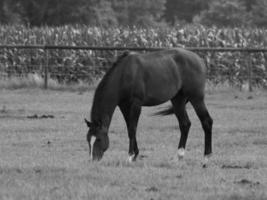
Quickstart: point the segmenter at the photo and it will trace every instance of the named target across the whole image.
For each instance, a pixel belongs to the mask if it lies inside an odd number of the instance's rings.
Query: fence
[[[44,80],[44,88],[47,89],[48,85],[49,76],[59,81],[66,80],[75,81],[82,77],[101,76],[101,72],[105,71],[108,67],[107,65],[115,58],[119,51],[123,51],[127,50],[134,51],[156,51],[164,48],[125,47],[107,47],[85,46],[64,46],[42,45],[31,45],[27,46],[23,45],[0,45],[0,76],[5,77],[5,76],[9,77],[15,74],[20,75],[35,72],[41,73]],[[191,47],[186,49],[196,52],[206,61],[208,68],[208,75],[209,79],[215,82],[225,81],[227,79],[230,83],[242,85],[246,81],[249,86],[249,90],[252,91],[252,86],[256,84],[266,84],[267,76],[267,69],[266,65],[267,55],[267,48],[207,48]]]

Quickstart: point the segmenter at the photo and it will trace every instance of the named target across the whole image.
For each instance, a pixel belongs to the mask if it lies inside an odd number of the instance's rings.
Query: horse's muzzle
[[[99,151],[94,151],[93,149],[93,153],[91,155],[91,160],[94,161],[100,161],[102,158],[104,154],[104,152],[100,150],[101,151],[97,150]]]

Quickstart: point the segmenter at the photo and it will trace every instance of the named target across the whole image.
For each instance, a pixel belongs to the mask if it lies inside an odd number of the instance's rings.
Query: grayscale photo
[[[267,200],[267,0],[0,0],[0,199],[17,200],[41,199],[96,200]]]

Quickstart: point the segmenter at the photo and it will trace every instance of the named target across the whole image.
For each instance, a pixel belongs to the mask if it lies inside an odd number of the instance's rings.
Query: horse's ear
[[[84,120],[88,127],[89,129],[92,125],[92,123],[85,118]]]

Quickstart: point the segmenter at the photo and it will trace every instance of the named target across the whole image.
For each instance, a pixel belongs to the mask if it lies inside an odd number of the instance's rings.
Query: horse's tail
[[[174,114],[174,110],[172,106],[168,107],[168,108],[157,112],[152,115],[157,116],[159,115],[164,116]]]

